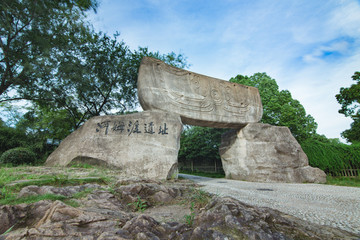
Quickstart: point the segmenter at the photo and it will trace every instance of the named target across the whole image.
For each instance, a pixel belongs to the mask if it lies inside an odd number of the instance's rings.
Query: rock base
[[[95,184],[88,184],[81,186],[58,187],[38,186],[29,186],[22,190],[23,194],[35,195],[42,192],[55,193],[65,197],[81,192],[88,191],[87,195],[82,198],[72,200],[78,203],[79,207],[70,206],[60,201],[45,200],[30,204],[8,205],[0,206],[0,218],[2,222],[0,229],[1,239],[9,240],[28,239],[68,239],[118,240],[131,239],[173,239],[177,240],[190,239],[257,239],[261,240],[282,239],[306,239],[310,240],[325,239],[359,239],[356,234],[329,227],[307,222],[275,210],[250,206],[229,197],[211,197],[196,189],[194,185],[182,182],[165,183],[144,181],[126,184],[122,182],[114,185],[110,191],[102,186]],[[156,220],[153,210],[160,207],[167,206],[173,210],[178,206],[183,208],[182,218],[174,221],[173,217],[167,217]],[[140,199],[147,204],[142,211],[133,208]],[[12,227],[12,231],[2,234],[7,230]]]
[[[45,164],[47,166],[70,166],[77,163],[85,163],[119,169],[130,177],[135,176],[147,179],[167,179],[177,177],[177,158],[180,145],[180,137],[182,129],[182,123],[179,115],[163,112],[147,111],[144,112],[126,115],[110,116],[102,116],[91,118],[84,125],[64,139],[60,145],[48,158]]]
[[[289,129],[285,127],[272,126],[267,124],[257,123],[252,123],[239,130],[233,130],[226,133],[222,136],[222,142],[220,148],[220,153],[224,170],[227,178],[241,180],[259,182],[278,182],[301,183],[305,182],[318,183],[326,183],[326,175],[322,170],[315,168],[309,166],[307,157],[300,145],[292,135]]]

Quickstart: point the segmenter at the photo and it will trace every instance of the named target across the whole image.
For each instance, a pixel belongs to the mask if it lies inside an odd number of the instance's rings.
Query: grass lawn
[[[111,181],[111,178],[106,174],[106,170],[91,168],[54,168],[23,166],[16,167],[0,166],[0,205],[10,204],[11,205],[23,203],[31,203],[43,200],[60,200],[73,205],[76,203],[70,201],[74,199],[80,198],[84,195],[88,194],[87,190],[79,193],[69,198],[60,195],[48,194],[18,198],[17,195],[22,188],[26,186],[33,185],[42,186],[49,185],[58,187],[63,186],[67,186],[82,185],[88,183],[95,183],[105,185]]]
[[[334,185],[343,186],[356,187],[360,187],[360,178],[359,176],[355,177],[337,177],[327,176],[327,183],[325,184]]]

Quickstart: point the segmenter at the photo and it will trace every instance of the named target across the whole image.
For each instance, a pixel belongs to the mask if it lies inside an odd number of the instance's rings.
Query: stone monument
[[[144,110],[159,110],[176,113],[180,115],[183,123],[192,125],[221,128],[226,127],[235,128],[243,126],[250,122],[257,122],[261,120],[262,114],[262,105],[259,93],[257,88],[242,85],[202,75],[174,67],[170,66],[159,60],[148,57],[144,57],[139,68],[138,83],[138,93],[140,104]]]
[[[232,128],[239,129],[224,135],[220,151],[223,165],[227,177],[235,179],[253,181],[304,182],[325,182],[325,175],[321,170],[310,167],[306,156],[300,146],[287,128],[277,127],[256,123],[261,120],[263,110],[258,88],[241,85],[202,75],[170,66],[159,60],[144,56],[139,69],[138,80],[138,94],[141,105],[146,112],[117,116],[105,116],[95,117],[87,121],[84,125],[67,137],[53,153],[47,158],[46,165],[51,166],[67,166],[74,163],[83,162],[121,169],[126,175],[153,179],[167,179],[176,175],[179,144],[183,123],[192,125],[221,128]]]
[[[177,159],[182,128],[182,124],[179,115],[167,112],[146,111],[146,112],[124,115],[112,116],[111,115],[94,117],[87,121],[86,123],[63,140],[59,147],[49,156],[46,162],[46,166],[68,166],[78,163],[86,163],[119,169],[127,176],[135,176],[150,179],[165,179],[177,177]]]

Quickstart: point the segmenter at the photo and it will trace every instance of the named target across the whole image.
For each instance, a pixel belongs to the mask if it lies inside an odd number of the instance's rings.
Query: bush
[[[307,155],[309,159],[309,165],[320,168],[328,174],[329,173],[336,176],[340,174],[341,170],[346,169],[360,169],[360,145],[347,145],[342,143],[332,142],[323,142],[316,140],[311,139],[302,143],[301,145],[304,151]]]
[[[0,155],[6,151],[15,148],[23,146],[26,144],[28,144],[29,140],[25,133],[17,129],[5,126],[0,126]]]
[[[9,164],[13,164],[11,165],[15,166],[23,164],[33,164],[36,160],[36,155],[30,150],[28,148],[18,147],[19,148],[15,148],[8,150],[1,155],[0,159],[0,163]]]

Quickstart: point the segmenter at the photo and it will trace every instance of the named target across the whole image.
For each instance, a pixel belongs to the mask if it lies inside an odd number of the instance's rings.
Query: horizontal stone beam
[[[180,115],[183,123],[192,125],[221,128],[235,128],[242,127],[248,123],[253,123],[261,120],[263,110],[260,96],[257,88],[252,87],[226,81],[191,72],[168,65],[161,61],[150,57],[144,57],[139,68],[138,81],[138,93],[140,104],[144,110],[159,110],[176,113]]]

